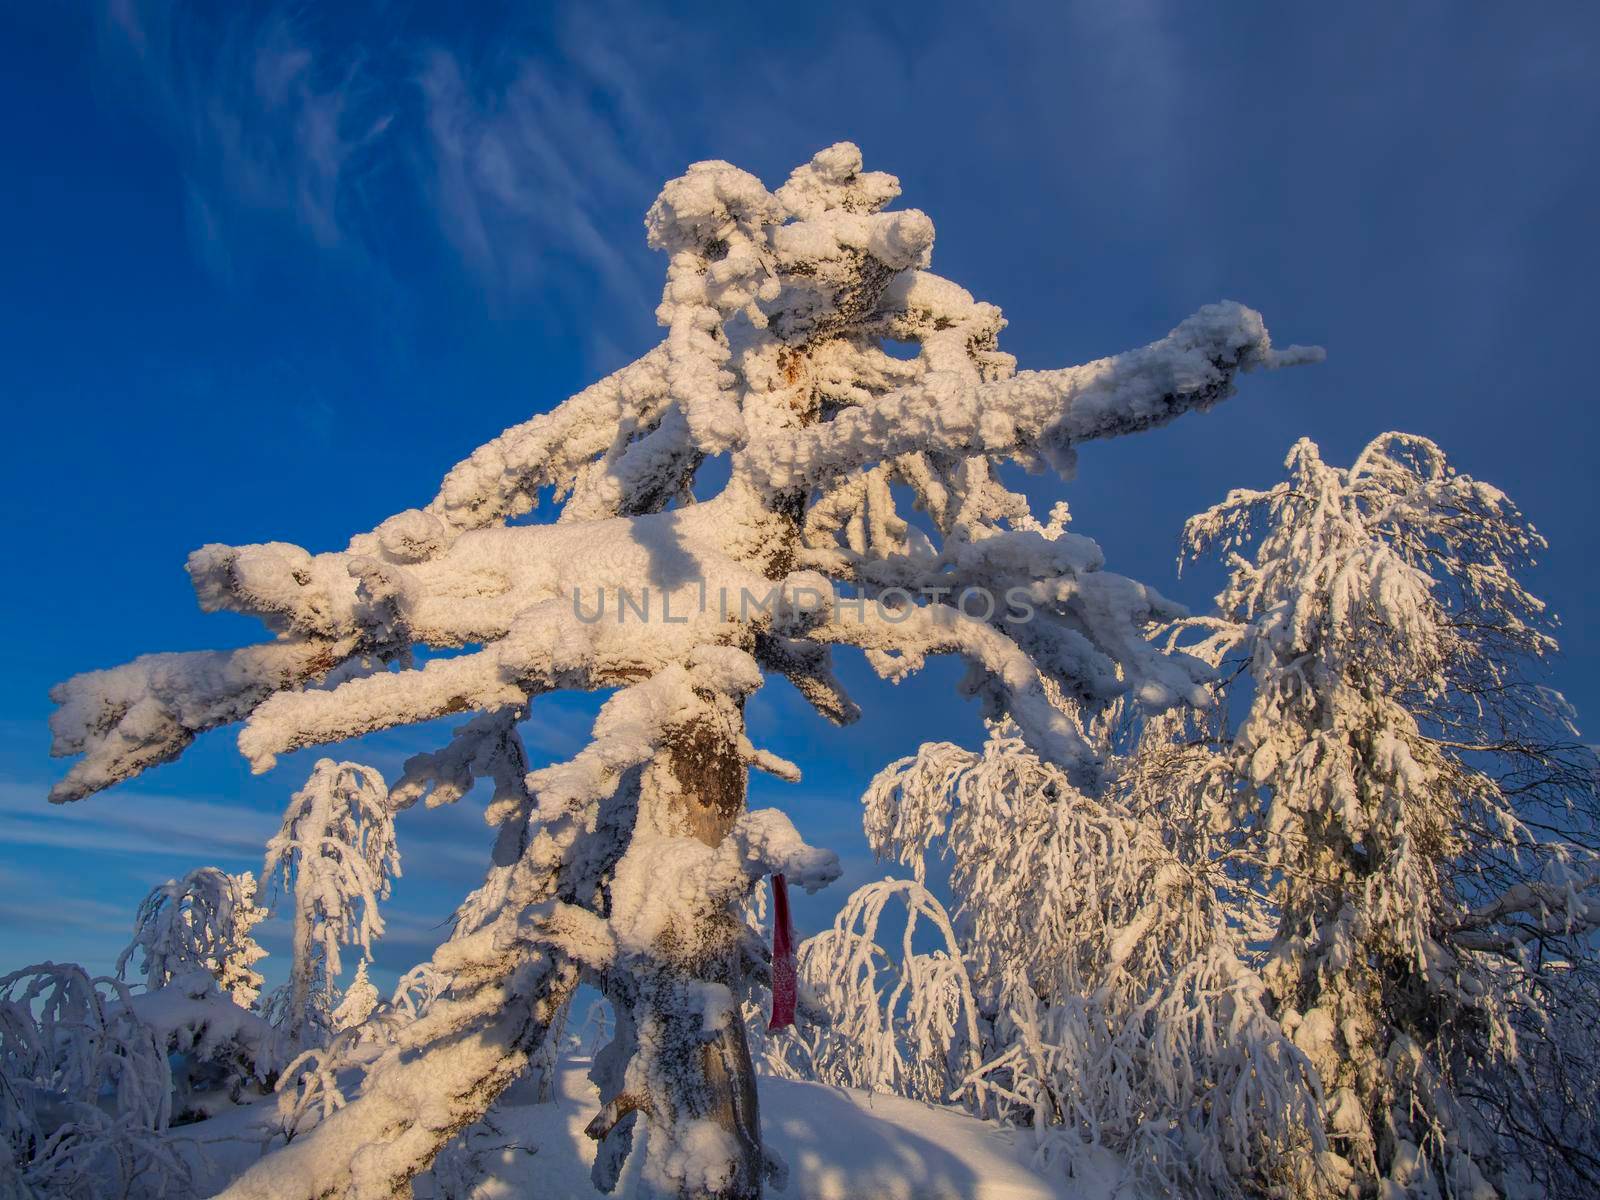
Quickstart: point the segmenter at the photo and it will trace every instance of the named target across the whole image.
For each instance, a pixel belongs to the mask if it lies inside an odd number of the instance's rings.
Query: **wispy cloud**
[[[39,872],[0,867],[0,923],[10,930],[25,929],[44,931],[75,930],[93,935],[126,936],[132,928],[133,913],[121,905],[63,892],[58,881]]]
[[[446,44],[366,21],[358,32],[373,32],[370,47],[348,29],[335,33],[304,10],[199,9],[170,0],[108,0],[101,19],[103,51],[138,87],[172,140],[185,178],[189,232],[198,259],[222,279],[236,279],[260,251],[263,220],[286,221],[315,249],[348,253],[391,269],[416,248],[402,232],[421,224],[496,304],[549,284],[552,263],[579,263],[603,291],[649,313],[657,284],[642,239],[621,247],[604,231],[621,217],[635,228],[665,170],[677,169],[668,135],[638,91],[637,71],[622,55],[650,55],[649,31],[584,9],[565,17],[549,40],[508,38],[488,48]]]
[[[632,300],[646,298],[647,286],[633,259],[614,246],[598,224],[615,197],[647,195],[652,181],[621,152],[628,135],[581,100],[589,81],[577,77],[561,87],[541,64],[524,60],[504,87],[485,89],[474,85],[460,57],[436,48],[427,57],[418,79],[425,101],[430,191],[443,232],[469,265],[500,293],[511,293],[542,281],[551,258],[571,258],[594,269],[612,292]]]
[[[182,798],[130,792],[96,803],[52,806],[44,801],[44,788],[9,782],[0,784],[0,841],[9,846],[123,854],[202,863],[213,859],[259,861],[265,842],[277,826],[276,816],[225,802]]]
[[[232,276],[239,262],[239,241],[248,237],[252,220],[284,217],[322,249],[357,245],[362,157],[377,150],[393,116],[366,75],[366,57],[355,51],[332,57],[318,52],[287,10],[254,14],[242,6],[206,11],[171,0],[111,0],[103,12],[102,45],[112,63],[139,81],[144,99],[172,139],[186,185],[189,232],[201,260],[223,276]]]

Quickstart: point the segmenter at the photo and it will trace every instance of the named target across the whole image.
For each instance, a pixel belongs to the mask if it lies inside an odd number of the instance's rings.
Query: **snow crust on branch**
[[[1230,395],[1236,371],[1318,361],[1321,353],[1299,347],[1274,352],[1259,313],[1232,302],[1206,306],[1157,342],[1135,351],[1064,370],[1022,372],[1006,379],[983,383],[966,372],[928,371],[919,383],[844,412],[832,422],[757,442],[742,459],[742,465],[765,485],[776,490],[823,484],[832,476],[912,452],[1015,458],[1025,462],[1034,454],[1069,472],[1077,443],[1139,431],[1164,424],[1193,409],[1208,407]]]

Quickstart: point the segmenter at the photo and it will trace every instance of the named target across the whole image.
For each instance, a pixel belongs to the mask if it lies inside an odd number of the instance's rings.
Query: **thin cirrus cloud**
[[[278,826],[278,815],[244,808],[237,804],[136,793],[120,795],[104,803],[52,806],[43,802],[44,788],[9,782],[0,785],[0,841],[11,847],[30,846],[46,850],[90,851],[202,862],[213,859],[259,862],[265,843]]]
[[[38,855],[65,852],[71,855],[106,854],[159,861],[168,874],[211,862],[232,870],[251,869],[259,872],[266,842],[279,828],[280,814],[247,807],[235,800],[192,799],[130,791],[71,805],[44,804],[45,787],[0,783],[0,842],[16,851],[27,846]],[[483,821],[481,805],[465,802],[447,811],[420,809],[401,816],[402,860],[407,872],[425,880],[444,880],[470,888],[481,878],[485,849],[494,833]]]
[[[666,141],[589,12],[573,14],[540,53],[497,50],[488,55],[397,35],[371,50],[352,37],[332,35],[301,12],[278,9],[258,15],[230,8],[204,10],[166,0],[109,0],[100,21],[102,53],[115,78],[129,81],[172,145],[184,178],[189,233],[196,255],[217,277],[234,282],[265,252],[271,223],[284,222],[313,247],[403,275],[411,248],[401,232],[417,221],[496,304],[550,283],[552,261],[578,262],[612,296],[650,311],[655,275],[642,243],[618,248],[603,231],[620,217],[635,225],[655,190]]]
[[[10,929],[21,931],[48,931],[73,930],[89,936],[96,949],[114,936],[125,936],[131,930],[133,914],[121,905],[88,897],[62,894],[57,882],[44,873],[0,867],[0,918]],[[20,963],[9,961],[0,965],[0,971],[18,968]],[[46,946],[45,955],[59,955],[62,951],[54,946]]]
[[[359,55],[337,64],[321,61],[283,12],[253,18],[237,15],[222,19],[188,6],[157,0],[111,0],[103,14],[101,48],[118,78],[129,79],[172,143],[185,179],[192,239],[208,267],[232,275],[240,239],[254,218],[285,217],[318,246],[328,249],[354,244],[359,169],[384,136],[392,115],[372,104]]]
[[[650,179],[624,156],[619,133],[560,89],[536,63],[522,63],[505,86],[486,93],[474,87],[459,57],[437,49],[429,54],[418,78],[425,103],[430,191],[441,229],[468,265],[502,291],[512,292],[541,280],[550,254],[565,254],[590,266],[616,296],[641,303],[649,298],[638,260],[613,245],[600,226],[612,206],[604,200],[649,194]]]

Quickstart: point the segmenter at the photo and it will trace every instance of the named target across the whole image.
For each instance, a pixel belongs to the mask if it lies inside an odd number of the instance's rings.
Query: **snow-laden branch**
[[[1001,314],[925,268],[932,226],[922,213],[877,211],[899,190],[891,177],[862,172],[854,146],[823,151],[774,194],[727,163],[702,163],[666,189],[651,216],[651,241],[673,256],[661,311],[668,342],[545,414],[500,435],[450,471],[434,503],[398,514],[331,555],[282,544],[201,547],[188,564],[202,608],[257,615],[279,640],[229,653],[155,656],[59,685],[53,752],[84,755],[52,796],[71,801],[178,755],[200,731],[248,719],[241,747],[261,771],[282,751],[454,713],[514,709],[540,691],[613,685],[649,676],[703,642],[760,643],[767,666],[788,674],[830,719],[851,717],[817,645],[742,613],[729,629],[601,626],[578,630],[566,613],[583,599],[653,589],[701,619],[705,596],[759,594],[793,565],[812,566],[835,584],[916,575],[914,530],[895,513],[889,475],[910,485],[950,542],[922,570],[923,585],[942,572],[974,576],[969,548],[1028,528],[1027,501],[994,482],[989,461],[1046,458],[1065,468],[1076,443],[1145,428],[1222,400],[1241,371],[1317,358],[1310,350],[1274,350],[1258,314],[1235,303],[1208,306],[1149,347],[1066,370],[1017,373],[995,346]],[[1032,630],[1020,646],[1069,693],[1096,704],[1130,686],[1155,706],[1194,695],[1195,673],[1148,650],[1140,629],[1161,607],[1124,581],[1113,596],[1091,541],[1048,572],[987,573],[986,584],[1020,584],[1076,613]],[[702,457],[733,453],[733,482],[713,502],[681,505]],[[544,487],[567,499],[555,525],[510,526]],[[394,673],[415,647],[483,649]],[[905,363],[877,349],[885,335],[922,343],[923,357]],[[797,531],[792,493],[799,488],[806,517]]]
[[[1318,361],[1322,352],[1302,347],[1274,351],[1259,313],[1236,303],[1218,303],[1203,308],[1159,340],[1143,348],[1081,366],[1052,371],[1027,371],[1005,380],[984,383],[956,372],[930,372],[918,383],[845,412],[830,423],[755,440],[742,457],[741,466],[763,485],[778,491],[813,485],[876,462],[913,452],[1031,458],[1036,453],[1057,466],[1071,466],[1073,446],[1086,441],[1136,432],[1166,423],[1188,411],[1208,407],[1230,395],[1237,371]]]
[[[461,1129],[479,1119],[491,1100],[524,1069],[531,1049],[539,1044],[556,1008],[549,999],[565,998],[574,980],[574,970],[545,956],[506,962],[505,981],[484,986],[465,999],[438,1002],[425,1017],[408,1027],[405,1041],[390,1048],[369,1070],[363,1091],[312,1130],[259,1161],[219,1195],[228,1200],[306,1200],[335,1195],[352,1200],[387,1200]],[[530,993],[547,997],[529,1005]]]
[[[1581,941],[1600,928],[1600,870],[1584,872],[1560,872],[1567,877],[1554,882],[1526,881],[1515,883],[1493,901],[1475,908],[1448,931],[1448,943],[1463,949],[1512,955],[1527,945],[1548,939]]]
[[[664,345],[601,380],[546,413],[511,428],[479,448],[449,472],[426,512],[448,531],[477,528],[531,511],[542,487],[554,487],[559,492],[571,491],[592,472],[594,459],[627,447],[630,435],[647,431],[662,421],[667,353]],[[436,540],[448,534],[403,513],[370,536],[403,562],[429,556]],[[648,490],[648,482],[637,480],[642,490]]]
[[[1099,759],[1075,722],[1049,694],[1034,660],[1012,639],[986,622],[967,616],[954,606],[935,604],[890,610],[864,604],[838,606],[832,617],[809,632],[816,641],[860,647],[880,676],[897,683],[922,667],[928,656],[956,655],[970,666],[962,690],[983,700],[987,717],[1010,714],[1025,738],[1042,756],[1092,772]]]
[[[290,639],[231,651],[151,654],[119,667],[81,674],[53,688],[49,695],[58,708],[50,717],[53,756],[83,756],[51,790],[50,799],[57,803],[76,800],[179,756],[198,734],[242,720],[271,695],[323,677],[350,654],[354,640],[314,641]]]

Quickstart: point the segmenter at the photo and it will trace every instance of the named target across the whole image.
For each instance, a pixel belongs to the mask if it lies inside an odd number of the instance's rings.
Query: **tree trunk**
[[[642,1114],[646,1135],[641,1175],[647,1194],[690,1200],[758,1200],[767,1164],[762,1146],[753,1066],[739,1011],[741,922],[736,914],[703,898],[698,908],[677,905],[644,954],[619,963],[603,984],[618,1020],[617,1040],[597,1057],[595,1072],[604,1106],[588,1130],[600,1142],[594,1181],[603,1188],[614,1186],[632,1143],[633,1129]],[[639,775],[637,828],[642,834],[643,853],[666,852],[690,838],[714,848],[728,835],[745,806],[746,768],[738,747],[743,718],[736,703],[724,697],[713,699],[713,713],[681,730]],[[729,1000],[713,1023],[705,1017],[707,995],[725,995]],[[663,861],[663,883],[674,878]]]
[[[291,957],[291,972],[289,1010],[284,1026],[292,1056],[307,1048],[310,1041],[310,1002],[313,971],[312,964],[311,910],[313,903],[305,866],[301,864],[296,868]]]

